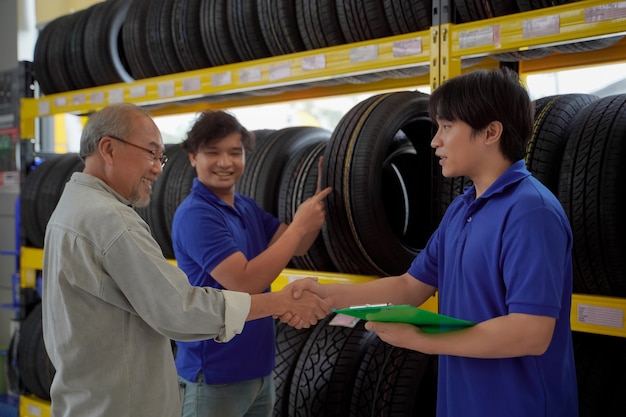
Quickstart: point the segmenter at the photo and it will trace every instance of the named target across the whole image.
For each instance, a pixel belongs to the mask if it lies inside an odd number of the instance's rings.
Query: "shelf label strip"
[[[623,18],[626,18],[626,2],[616,2],[616,3],[586,8],[585,11],[585,23],[592,23]]]
[[[577,319],[579,323],[594,325],[599,325],[614,328],[618,328],[620,329],[624,327],[624,311],[621,309],[615,308],[594,306],[586,304],[578,304],[577,313]]]

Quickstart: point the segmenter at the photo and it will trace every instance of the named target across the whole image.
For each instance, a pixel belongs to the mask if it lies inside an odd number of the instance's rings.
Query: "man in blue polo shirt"
[[[437,417],[578,417],[577,389],[570,323],[572,287],[572,235],[568,219],[555,196],[526,170],[524,161],[526,146],[532,132],[533,108],[527,93],[514,72],[505,70],[478,70],[448,80],[432,93],[430,100],[431,117],[438,123],[438,130],[431,142],[445,177],[468,176],[474,183],[449,206],[438,228],[405,274],[363,284],[343,285],[321,285],[315,282],[292,283],[295,296],[300,289],[307,288],[330,297],[334,308],[366,303],[421,304],[438,291],[440,313],[478,323],[466,329],[438,334],[425,333],[412,325],[368,322],[365,326],[390,344],[439,356]],[[281,320],[290,321],[286,314]]]
[[[294,255],[303,255],[317,238],[325,218],[324,198],[331,192],[330,188],[318,192],[300,205],[290,226],[283,224],[272,215],[264,211],[250,198],[234,192],[236,184],[243,174],[246,154],[252,147],[254,138],[231,114],[221,111],[206,111],[199,116],[182,145],[197,173],[191,192],[180,205],[175,214],[172,229],[173,246],[178,266],[187,274],[192,285],[239,291],[256,294],[270,291],[270,285],[286,266]],[[272,416],[275,394],[273,376],[275,349],[274,320],[270,317],[247,323],[242,332],[228,343],[220,343],[210,340],[195,342],[178,342],[176,361],[181,388],[184,393],[183,417],[252,417]]]

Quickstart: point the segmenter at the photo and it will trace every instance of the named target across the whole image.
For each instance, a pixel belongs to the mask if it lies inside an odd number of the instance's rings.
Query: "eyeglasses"
[[[159,161],[162,169],[166,164],[169,158],[164,153],[159,156],[157,156],[155,152],[151,149],[140,146],[121,138],[111,135],[105,135],[109,137],[127,144],[141,150],[145,151],[149,153],[153,162]]]

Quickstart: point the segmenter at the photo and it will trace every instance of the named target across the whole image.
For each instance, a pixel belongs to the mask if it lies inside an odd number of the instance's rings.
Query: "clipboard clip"
[[[371,308],[386,307],[391,306],[394,304],[390,303],[383,303],[379,304],[368,304],[351,306],[348,308],[353,309]]]

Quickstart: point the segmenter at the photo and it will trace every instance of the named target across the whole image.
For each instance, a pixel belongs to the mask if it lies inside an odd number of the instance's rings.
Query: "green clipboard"
[[[425,332],[432,333],[439,333],[457,330],[475,325],[476,323],[439,314],[408,305],[391,305],[384,304],[380,305],[366,305],[334,310],[334,312],[351,316],[368,321],[386,322],[409,323],[415,325]]]

